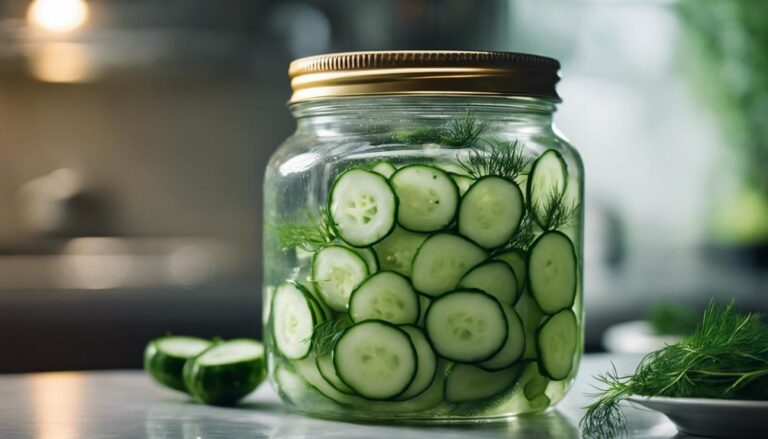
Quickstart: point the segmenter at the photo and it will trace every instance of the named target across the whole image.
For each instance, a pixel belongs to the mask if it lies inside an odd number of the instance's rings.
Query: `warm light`
[[[34,420],[31,420],[36,429],[34,437],[41,439],[73,439],[82,437],[82,432],[78,428],[82,421],[84,414],[82,410],[82,391],[83,387],[82,376],[76,373],[44,373],[31,375],[25,380],[29,387],[29,392],[25,394],[31,397],[34,413]]]
[[[28,11],[27,18],[30,24],[34,25],[47,31],[56,32],[66,32],[71,31],[80,27],[85,23],[88,17],[88,6],[84,0],[34,0],[30,5]]]
[[[78,43],[56,42],[46,42],[29,50],[30,72],[37,78],[43,81],[58,83],[72,83],[85,81],[91,78],[93,71],[86,47]]]

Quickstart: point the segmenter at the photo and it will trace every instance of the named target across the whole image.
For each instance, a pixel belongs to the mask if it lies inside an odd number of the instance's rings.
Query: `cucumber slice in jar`
[[[314,305],[312,295],[298,284],[287,282],[280,285],[273,296],[272,305],[272,330],[275,343],[277,348],[288,359],[298,359],[306,357],[310,352],[312,345],[312,338],[315,326],[319,323],[318,315],[319,305]]]
[[[543,312],[550,315],[572,307],[575,301],[577,285],[577,263],[574,247],[570,239],[562,233],[557,231],[549,231],[539,236],[533,244],[530,252],[528,264],[528,275],[529,287],[533,297]]]
[[[498,176],[487,176],[476,181],[468,190],[462,198],[458,216],[458,227],[461,234],[472,240],[485,248],[492,248],[500,246],[509,240],[517,229],[524,213],[524,202],[522,192],[515,182]]]
[[[394,227],[398,209],[398,200],[387,179],[377,173],[358,168],[351,168],[338,176],[332,186],[329,201],[329,211],[332,221],[332,225],[338,236],[349,245],[356,247],[367,247],[379,241],[389,234]]]
[[[447,401],[460,403],[487,399],[514,386],[519,381],[522,369],[519,365],[496,371],[488,371],[472,365],[464,364],[455,364],[451,369],[445,383],[445,397]]]
[[[454,173],[449,173],[449,174],[456,184],[459,190],[459,195],[463,196],[475,181],[474,179],[465,175]]]
[[[418,322],[418,326],[423,328],[425,325],[426,312],[432,300],[429,297],[419,293],[420,313]]]
[[[516,311],[523,321],[524,331],[526,339],[525,352],[522,359],[532,360],[537,358],[536,343],[536,331],[540,323],[546,315],[541,310],[535,300],[531,297],[530,293],[527,289],[522,295],[515,306]]]
[[[518,300],[518,294],[517,279],[514,271],[509,265],[501,261],[489,260],[481,263],[466,273],[458,283],[457,288],[461,287],[481,290],[497,298],[501,303],[512,305]]]
[[[409,231],[400,227],[396,227],[392,233],[373,247],[377,255],[382,270],[394,271],[407,276],[411,276],[413,260],[419,248],[429,235]]]
[[[185,366],[183,371],[185,383],[191,394],[198,400],[207,404],[218,405],[232,405],[256,389],[266,376],[266,369],[263,343],[250,339],[234,339],[228,341],[215,344],[198,356],[188,361]]]
[[[352,247],[351,250],[353,251],[365,261],[369,273],[374,273],[380,270],[378,258],[374,250],[370,248],[358,248]]]
[[[172,389],[184,392],[188,391],[183,379],[183,369],[186,361],[200,354],[211,346],[212,342],[198,337],[169,335],[151,340],[147,345],[144,352],[144,367],[147,372],[155,381]]]
[[[372,164],[371,171],[375,172],[379,174],[388,179],[397,171],[397,168],[391,163],[387,161],[378,161]]]
[[[403,167],[393,174],[390,180],[400,202],[397,219],[399,225],[409,230],[417,232],[429,232],[441,230],[449,226],[454,220],[459,200],[459,191],[455,183],[447,173],[433,166],[416,164]]]
[[[418,296],[411,286],[407,278],[395,272],[383,271],[370,276],[352,292],[349,301],[349,315],[355,323],[366,320],[383,320],[395,324],[409,324],[416,323],[419,317],[419,301]]]
[[[525,351],[526,341],[523,324],[520,318],[513,308],[509,305],[502,303],[501,305],[505,315],[507,326],[508,335],[505,343],[501,350],[488,360],[478,364],[479,367],[491,371],[500,370],[511,366],[521,359]]]
[[[465,363],[473,363],[488,360],[502,349],[508,337],[508,324],[501,303],[495,298],[479,290],[462,289],[451,292],[434,299],[427,312],[426,319],[426,331],[433,348],[440,356],[453,361]]]
[[[349,298],[352,292],[368,275],[368,267],[365,261],[353,251],[345,247],[337,245],[329,245],[324,247],[315,254],[312,264],[312,278],[318,292],[322,299],[332,310],[340,312],[346,311]]]
[[[354,391],[351,389],[339,378],[334,366],[331,353],[316,357],[316,365],[319,372],[326,381],[332,386],[339,391],[348,394],[354,394]]]
[[[550,199],[554,196],[558,196],[564,193],[568,182],[567,167],[562,155],[553,149],[549,149],[536,159],[532,166],[532,169],[528,179],[527,199],[536,222],[543,227],[547,222],[545,211],[545,207]]]
[[[567,378],[573,367],[573,362],[580,336],[576,316],[569,308],[551,316],[541,324],[537,332],[537,343],[539,367],[542,374],[556,381]]]
[[[519,292],[522,293],[524,289],[527,278],[527,265],[525,253],[523,250],[517,249],[511,249],[498,254],[493,259],[505,262],[513,269],[517,280],[517,287]]]
[[[369,320],[354,325],[347,328],[336,343],[333,353],[334,364],[337,372],[342,381],[360,395],[366,398],[376,400],[389,399],[399,395],[405,391],[415,378],[417,370],[417,354],[409,335],[404,331],[389,323],[381,321]]]
[[[412,271],[412,280],[414,288],[419,292],[431,296],[437,296],[454,289],[456,285],[466,272],[485,259],[487,255],[485,251],[472,242],[460,236],[446,233],[441,233],[432,236],[425,240],[414,257]]]
[[[424,333],[418,327],[411,325],[403,325],[399,327],[408,334],[416,351],[418,365],[415,378],[409,386],[397,399],[402,400],[410,399],[424,392],[434,381],[437,368],[437,358]]]

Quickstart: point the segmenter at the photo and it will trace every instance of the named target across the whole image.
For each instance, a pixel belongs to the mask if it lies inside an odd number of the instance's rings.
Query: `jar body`
[[[293,106],[300,128],[273,155],[266,172],[264,190],[264,321],[270,380],[288,407],[311,416],[363,421],[477,422],[545,410],[563,399],[576,373],[583,348],[582,304],[583,168],[578,153],[551,129],[552,102],[524,98],[401,96],[336,99]],[[398,349],[403,340],[412,348]]]

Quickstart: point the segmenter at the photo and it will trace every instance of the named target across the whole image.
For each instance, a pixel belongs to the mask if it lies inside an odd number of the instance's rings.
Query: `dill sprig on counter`
[[[569,223],[578,213],[580,208],[579,204],[568,203],[565,196],[566,192],[556,187],[549,193],[544,201],[543,206],[535,205],[531,207],[537,212],[541,212],[538,218],[541,221],[540,226],[545,230],[553,230]]]
[[[472,177],[476,179],[480,178],[484,176],[493,175],[515,180],[530,164],[530,159],[524,156],[522,144],[516,141],[511,142],[500,140],[485,140],[482,146],[477,145],[472,148],[464,158],[460,154],[457,158],[460,166]]]
[[[478,141],[480,136],[486,127],[485,122],[478,122],[476,117],[472,114],[468,112],[466,116],[452,120],[450,123],[442,127],[424,128],[409,132],[396,133],[392,135],[391,141],[396,143],[411,144],[426,144],[431,143],[455,147],[470,147],[475,145]]]
[[[594,387],[599,391],[591,396],[597,400],[587,407],[587,412],[579,424],[586,437],[605,438],[620,436],[626,433],[626,420],[618,404],[631,396],[655,396],[730,399],[768,400],[768,326],[755,314],[741,314],[734,312],[733,302],[723,307],[711,303],[705,312],[702,321],[694,332],[684,337],[679,343],[667,346],[644,357],[632,375],[621,376],[614,370],[597,378],[600,384]]]
[[[287,223],[280,225],[270,225],[269,227],[274,230],[277,236],[280,248],[283,250],[288,250],[294,248],[300,248],[307,251],[316,251],[321,247],[333,241],[336,237],[335,232],[332,226],[332,221],[329,214],[325,208],[321,207],[316,214],[308,210],[306,214],[308,223]]]

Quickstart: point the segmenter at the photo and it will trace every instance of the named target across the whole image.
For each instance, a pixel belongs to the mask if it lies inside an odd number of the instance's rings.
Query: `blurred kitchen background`
[[[295,126],[285,103],[289,95],[288,62],[297,57],[332,51],[406,49],[488,49],[530,52],[557,57],[562,63],[562,104],[555,120],[581,152],[587,169],[587,235],[585,267],[586,346],[589,351],[646,349],[634,336],[649,328],[612,325],[651,318],[664,333],[663,323],[680,323],[714,297],[724,301],[736,296],[738,308],[768,312],[768,3],[763,0],[592,1],[560,0],[329,0],[325,1],[229,0],[1,0],[0,5],[0,372],[140,367],[144,342],[167,332],[226,337],[260,335],[260,289],[261,179],[267,158]]]

